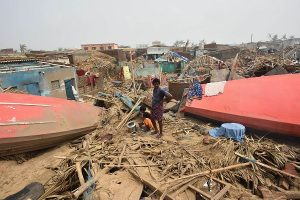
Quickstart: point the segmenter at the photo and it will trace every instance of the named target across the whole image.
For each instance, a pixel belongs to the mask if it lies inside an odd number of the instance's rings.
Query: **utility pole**
[[[251,48],[253,48],[254,50],[253,39],[253,32],[251,35]]]
[[[282,40],[282,51],[283,61],[283,65],[285,65],[285,61],[284,50],[284,44]]]
[[[132,79],[134,91],[134,94],[136,97],[137,93],[135,83],[135,73],[132,60],[132,51],[129,51],[130,55],[131,69],[132,75]]]

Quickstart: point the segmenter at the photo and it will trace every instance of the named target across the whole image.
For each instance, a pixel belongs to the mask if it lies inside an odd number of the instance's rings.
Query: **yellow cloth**
[[[151,120],[149,118],[145,118],[143,121],[143,122],[147,128],[148,127],[150,129],[154,129],[154,127]]]
[[[131,74],[129,70],[129,66],[123,66],[123,72],[125,80],[127,80],[131,79]]]

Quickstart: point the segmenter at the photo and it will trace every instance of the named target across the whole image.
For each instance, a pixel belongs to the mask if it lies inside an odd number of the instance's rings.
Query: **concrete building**
[[[136,49],[144,49],[148,48],[148,44],[136,44]]]
[[[0,54],[13,54],[14,52],[13,48],[9,48],[5,49],[0,49]]]
[[[42,96],[49,96],[61,98],[71,99],[75,99],[74,90],[78,90],[77,88],[76,73],[76,69],[73,67],[63,65],[59,65],[42,62],[38,62],[37,60],[32,60],[28,60],[0,61],[0,86],[4,89],[9,87],[14,88],[28,92],[30,94]]]
[[[83,50],[101,50],[101,51],[105,50],[109,50],[118,49],[118,45],[114,43],[108,43],[106,44],[82,44],[81,47]]]
[[[170,47],[149,47],[148,49],[147,47],[147,52],[146,59],[150,59],[154,60],[158,58],[162,55],[170,51]]]

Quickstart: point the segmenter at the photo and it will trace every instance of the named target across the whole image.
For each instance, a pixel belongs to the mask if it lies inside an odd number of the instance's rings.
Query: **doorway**
[[[75,79],[73,78],[71,79],[64,80],[65,85],[66,95],[68,100],[75,100],[75,96],[73,91],[72,86],[75,88]]]

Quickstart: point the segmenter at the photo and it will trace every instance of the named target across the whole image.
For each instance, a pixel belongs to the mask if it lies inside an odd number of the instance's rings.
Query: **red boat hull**
[[[216,96],[206,97],[204,96],[202,100],[193,100],[191,103],[187,102],[183,112],[185,112],[223,122],[236,122],[255,129],[299,137],[300,137],[300,74],[290,74],[286,75],[267,76],[229,81],[225,84],[224,93]],[[205,89],[205,85],[201,86],[206,90]]]
[[[79,103],[72,101],[56,98],[19,94],[2,93],[4,94],[0,94],[0,156],[8,155],[30,151],[47,148],[77,137],[79,137],[96,128],[99,121],[100,110],[96,107],[83,103]]]

